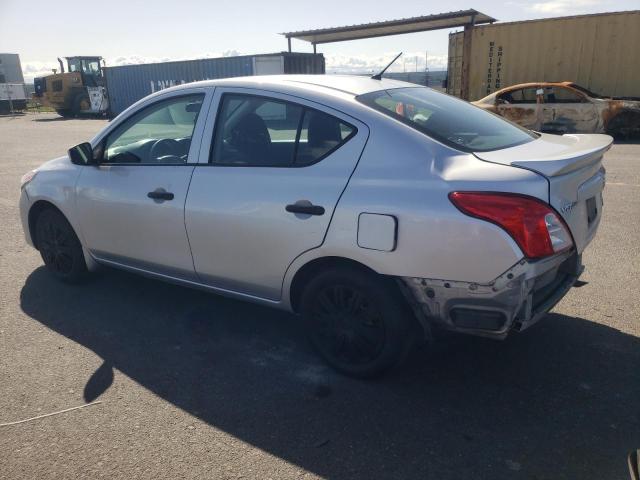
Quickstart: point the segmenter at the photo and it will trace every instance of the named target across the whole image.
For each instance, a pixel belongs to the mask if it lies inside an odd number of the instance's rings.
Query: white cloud
[[[545,14],[581,13],[580,10],[589,7],[597,5],[600,1],[596,0],[544,0],[546,1],[532,3],[520,4],[522,6],[526,9],[535,12]]]
[[[324,54],[326,63],[326,73],[370,73],[379,71],[391,61],[396,56],[398,52],[388,52],[378,55],[362,55]],[[406,52],[389,68],[388,72],[416,71],[424,71],[425,67],[425,56],[424,52]],[[447,54],[439,54],[437,55],[429,55],[428,60],[428,66],[430,70],[445,70],[447,67]]]

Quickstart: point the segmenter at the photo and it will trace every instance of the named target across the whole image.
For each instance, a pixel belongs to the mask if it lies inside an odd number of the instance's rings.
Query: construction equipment
[[[64,117],[74,117],[86,115],[101,115],[106,113],[108,109],[108,97],[101,62],[102,58],[98,56],[77,56],[73,57],[64,57],[67,61],[67,71],[65,72],[64,63],[59,57],[60,73],[53,69],[53,74],[45,77],[35,78],[34,83],[35,88],[34,99],[39,102],[56,110],[58,114]]]

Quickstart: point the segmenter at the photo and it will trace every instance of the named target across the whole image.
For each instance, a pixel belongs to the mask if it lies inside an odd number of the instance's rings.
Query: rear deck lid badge
[[[577,203],[576,201],[567,203],[561,207],[561,211],[563,214],[567,214],[571,213],[571,212]]]

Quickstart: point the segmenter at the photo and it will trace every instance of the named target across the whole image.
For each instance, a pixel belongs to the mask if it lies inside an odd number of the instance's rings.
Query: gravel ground
[[[115,271],[105,270],[84,285],[73,287],[57,283],[43,269],[38,253],[25,244],[19,223],[17,203],[20,175],[47,159],[63,154],[70,145],[89,139],[106,123],[101,120],[61,120],[51,113],[0,119],[0,423],[12,422],[97,401],[96,405],[11,426],[0,426],[0,479],[38,478],[349,478],[626,479],[626,453],[640,446],[640,254],[640,144],[616,144],[606,156],[608,183],[605,193],[605,213],[598,236],[584,255],[584,285],[571,291],[542,323],[503,342],[453,336],[443,339],[435,348],[418,350],[403,369],[375,382],[354,381],[329,371],[310,350],[295,317],[272,310]]]

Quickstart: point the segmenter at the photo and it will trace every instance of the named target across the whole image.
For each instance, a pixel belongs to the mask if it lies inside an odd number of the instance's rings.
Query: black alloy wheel
[[[312,311],[315,343],[325,354],[336,357],[336,361],[359,365],[366,364],[376,359],[381,353],[385,340],[385,325],[376,306],[363,290],[353,285],[343,285],[331,285],[324,288],[316,295]]]
[[[400,362],[408,350],[410,313],[392,282],[375,274],[351,268],[339,268],[324,271],[309,282],[302,295],[300,311],[306,323],[310,341],[323,358],[337,370],[348,375],[363,378],[377,376]]]
[[[86,272],[86,265],[81,245],[71,226],[61,213],[53,209],[48,209],[40,213],[36,221],[36,232],[37,246],[47,269],[60,279],[71,282],[79,280]]]

